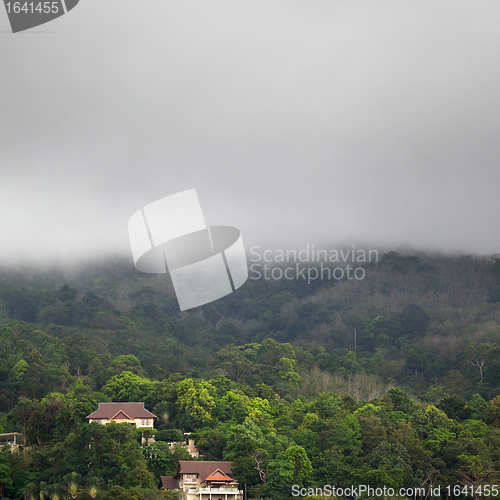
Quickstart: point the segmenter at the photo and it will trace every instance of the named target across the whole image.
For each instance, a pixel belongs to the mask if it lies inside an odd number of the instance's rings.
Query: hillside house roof
[[[116,419],[125,420],[133,420],[133,418],[129,417],[124,411],[120,410],[110,419],[118,420]]]
[[[160,476],[160,489],[164,490],[175,489],[179,489],[179,484],[177,479],[172,476]]]
[[[3,446],[8,444],[12,445],[16,445],[21,444],[24,438],[23,434],[21,433],[16,432],[12,432],[10,433],[6,433],[0,434],[0,446]]]
[[[209,480],[229,482],[234,480],[229,476],[233,474],[232,469],[234,467],[232,463],[228,461],[192,461],[180,460],[179,463],[178,474],[198,474],[201,481]],[[216,477],[220,476],[224,479],[208,479],[211,475]]]
[[[206,481],[217,482],[224,482],[222,483],[228,482],[232,482],[233,480],[230,476],[224,473],[219,469],[217,469],[217,470],[213,472],[205,479]]]
[[[128,402],[124,403],[116,402],[111,403],[99,403],[98,409],[86,417],[86,419],[105,419],[109,420],[114,419],[132,420],[138,418],[145,419],[156,418],[158,417],[144,408],[144,402],[134,402],[132,403]]]

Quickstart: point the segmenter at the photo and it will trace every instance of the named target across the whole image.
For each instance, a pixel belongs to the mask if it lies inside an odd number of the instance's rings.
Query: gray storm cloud
[[[500,39],[498,2],[444,1],[248,1],[82,0],[72,13],[26,33],[10,34],[6,11],[0,11],[0,262],[27,259],[79,258],[113,252],[130,253],[126,223],[132,214],[148,203],[180,191],[196,187],[208,225],[220,221],[240,229],[246,244],[280,248],[311,243],[391,245],[493,254],[500,250],[500,143]]]

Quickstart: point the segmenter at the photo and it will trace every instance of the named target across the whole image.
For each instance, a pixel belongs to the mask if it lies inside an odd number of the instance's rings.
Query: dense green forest
[[[436,485],[474,485],[474,498],[489,497],[477,487],[500,482],[500,259],[496,257],[405,255],[389,252],[377,263],[366,263],[364,280],[249,280],[242,288],[221,300],[181,313],[167,276],[138,273],[127,259],[115,257],[70,268],[0,267],[0,432],[24,432],[26,441],[20,452],[11,453],[7,445],[0,450],[0,497],[11,499],[57,498],[138,499],[175,498],[174,494],[157,491],[159,475],[175,474],[179,459],[188,459],[185,449],[169,450],[167,441],[182,440],[182,432],[191,432],[206,460],[232,460],[249,499],[291,499],[292,485],[312,487],[328,484],[342,486],[365,484],[397,488]],[[141,446],[143,432],[125,424],[87,424],[84,418],[105,401],[142,401],[157,416],[154,445]]]

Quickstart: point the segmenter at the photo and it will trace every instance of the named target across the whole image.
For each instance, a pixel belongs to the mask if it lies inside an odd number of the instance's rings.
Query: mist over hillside
[[[500,198],[499,1],[489,0],[394,1],[304,0],[148,0],[76,0],[32,2],[5,1],[0,20],[0,500],[186,500],[188,492],[159,490],[159,483],[175,486],[182,461],[194,459],[186,449],[186,436],[195,440],[202,461],[223,461],[237,494],[215,483],[189,484],[191,498],[220,500],[369,499],[498,499],[500,481]],[[175,273],[145,274],[138,271],[132,257],[154,246],[153,256],[182,275],[188,252],[182,249],[173,261],[158,246],[174,241],[182,226],[186,233],[210,226],[229,226],[241,231],[240,255],[214,252],[214,240],[192,248],[212,263],[218,261],[218,278],[201,287],[199,274],[190,274],[187,296],[229,294],[185,312]],[[88,419],[102,403],[123,409],[119,417]],[[141,409],[148,418],[128,419],[122,404]],[[172,197],[183,194],[189,202],[171,210]],[[247,253],[249,276],[245,281],[243,246]],[[380,488],[371,493],[359,490],[361,484]],[[197,216],[184,227],[193,206]]]

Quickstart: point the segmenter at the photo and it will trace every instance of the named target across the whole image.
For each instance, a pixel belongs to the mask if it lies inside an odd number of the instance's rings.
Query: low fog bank
[[[384,255],[394,252],[403,257],[416,256],[422,261],[428,260],[449,258],[456,259],[465,257],[480,260],[492,260],[500,253],[477,253],[460,250],[452,250],[448,251],[437,248],[420,248],[405,244],[396,246],[367,243],[337,244],[319,243],[313,244],[305,243],[301,245],[245,245],[249,267],[254,262],[267,263],[278,265],[283,262],[308,262],[313,264],[322,262],[331,263],[342,263],[358,260],[361,264],[365,261],[375,263],[380,262]],[[83,276],[97,278],[102,274],[118,268],[127,275],[147,276],[147,273],[138,272],[135,268],[131,252],[125,250],[121,252],[111,252],[93,255],[66,256],[57,258],[40,257],[34,258],[0,259],[0,275],[33,274],[33,276],[46,274],[59,275],[62,280],[73,280]]]

